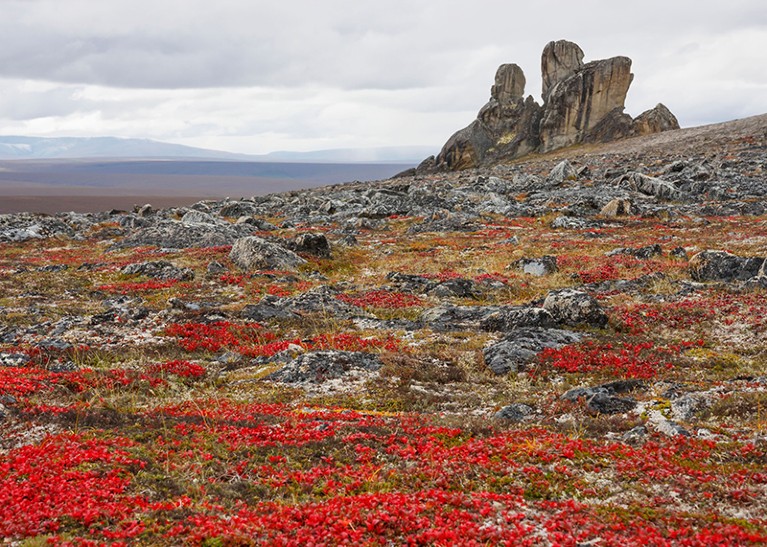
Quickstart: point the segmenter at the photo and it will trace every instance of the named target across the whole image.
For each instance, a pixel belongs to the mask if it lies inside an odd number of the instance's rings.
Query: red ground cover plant
[[[164,334],[176,337],[180,346],[189,352],[202,351],[216,352],[223,349],[237,352],[248,357],[271,356],[295,346],[305,349],[330,349],[352,351],[362,351],[370,349],[383,349],[391,351],[397,350],[401,344],[393,337],[383,338],[364,338],[349,333],[323,334],[307,339],[278,339],[278,335],[257,323],[238,324],[224,321],[209,323],[170,324]]]
[[[570,373],[604,372],[619,378],[635,378],[648,379],[657,377],[661,372],[671,370],[675,367],[674,360],[682,351],[695,347],[702,347],[705,343],[701,340],[689,342],[682,342],[676,345],[660,347],[651,342],[611,344],[613,343],[601,344],[589,341],[579,344],[568,345],[560,348],[546,348],[539,354],[540,368],[535,371],[540,374],[548,370]]]
[[[605,545],[756,545],[767,541],[767,520],[731,518],[716,513],[716,500],[726,499],[747,509],[766,488],[765,449],[750,443],[654,438],[639,447],[603,440],[575,439],[540,427],[478,432],[436,424],[428,416],[371,414],[340,409],[292,408],[282,404],[240,403],[217,399],[192,401],[149,409],[132,439],[96,430],[87,435],[59,435],[0,455],[0,535],[13,539],[52,534],[51,543],[113,541],[144,544],[353,545],[575,545],[597,541]],[[625,503],[610,500],[626,491],[632,492]],[[679,507],[710,507],[690,511]]]
[[[153,291],[173,287],[177,285],[188,286],[188,284],[180,284],[178,280],[167,280],[163,281],[157,280],[150,280],[138,282],[129,281],[98,285],[95,289],[99,291],[126,295],[129,294]]]
[[[424,301],[415,295],[385,290],[374,290],[354,295],[341,294],[336,297],[340,300],[358,307],[366,308],[368,307],[373,308],[394,309],[416,307],[424,305]]]

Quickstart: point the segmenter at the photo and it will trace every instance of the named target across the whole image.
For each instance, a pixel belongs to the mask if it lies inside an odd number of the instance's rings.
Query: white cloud
[[[251,1],[247,0],[5,0],[0,29],[4,38],[0,58],[0,119],[5,134],[134,136],[255,153],[286,149],[301,150],[341,147],[422,144],[438,146],[471,120],[488,97],[496,66],[514,61],[526,71],[528,92],[540,100],[540,52],[547,41],[565,38],[580,44],[589,60],[618,55],[631,56],[636,76],[627,101],[627,111],[634,115],[663,101],[686,126],[767,112],[767,17],[761,0],[731,0],[725,9],[716,1],[645,2],[628,4],[603,0],[552,0],[522,4],[489,0],[458,2],[334,0]]]

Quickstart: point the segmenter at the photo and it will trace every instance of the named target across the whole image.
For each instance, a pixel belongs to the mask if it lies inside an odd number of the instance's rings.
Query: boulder
[[[532,406],[522,403],[513,403],[502,408],[502,409],[495,413],[494,418],[498,420],[504,420],[512,422],[521,422],[527,417],[533,414],[535,410]]]
[[[699,282],[714,281],[725,281],[746,280],[758,275],[766,260],[762,257],[753,257],[747,258],[738,256],[725,251],[707,250],[698,253],[689,260],[689,269],[692,279]]]
[[[557,256],[545,255],[539,258],[523,258],[515,261],[513,265],[521,270],[525,273],[538,277],[554,273],[558,271],[557,262]]]
[[[633,133],[636,135],[644,135],[666,131],[678,129],[680,128],[677,118],[674,115],[664,104],[660,103],[653,108],[642,113],[633,120]]]
[[[167,261],[152,261],[148,262],[129,264],[122,269],[121,273],[125,275],[143,275],[155,279],[163,280],[186,281],[194,279],[194,272],[189,268],[180,268]]]
[[[549,292],[542,307],[559,323],[574,326],[584,324],[597,327],[604,327],[609,319],[595,298],[585,292],[569,288]]]
[[[663,199],[677,199],[681,197],[681,193],[673,183],[659,178],[646,175],[639,173],[633,172],[624,175],[618,179],[618,185],[643,194]]]
[[[383,364],[377,355],[363,352],[339,351],[320,351],[303,354],[291,361],[282,368],[266,377],[269,380],[288,383],[321,383],[328,380],[342,377],[353,371],[374,372],[379,370]]]
[[[325,258],[330,257],[331,251],[330,246],[326,237],[324,234],[304,233],[297,236],[294,241],[294,246],[292,250],[309,254]]]
[[[612,218],[623,216],[631,215],[633,211],[633,207],[630,200],[621,198],[615,198],[607,203],[600,211],[600,215],[605,217]]]
[[[518,372],[527,365],[535,361],[536,356],[545,348],[557,348],[580,341],[583,335],[570,331],[557,329],[531,328],[520,328],[514,330],[502,340],[486,347],[483,351],[484,362],[494,373],[500,375]]]
[[[278,245],[256,236],[249,236],[236,240],[232,247],[229,257],[235,265],[244,270],[256,270],[260,269],[275,270],[292,270],[307,262],[293,252]]]
[[[602,393],[597,393],[590,398],[587,403],[587,408],[592,411],[599,414],[616,414],[628,412],[636,408],[637,402],[630,398],[618,397]]]
[[[552,169],[548,176],[548,181],[554,183],[561,183],[565,181],[574,181],[578,179],[578,173],[574,166],[567,160],[563,160]]]

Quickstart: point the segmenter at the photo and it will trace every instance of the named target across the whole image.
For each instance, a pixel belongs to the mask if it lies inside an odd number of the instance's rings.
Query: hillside
[[[140,545],[759,545],[767,543],[767,173],[767,115],[711,126],[668,131],[604,144],[582,143],[552,152],[460,171],[425,173],[376,182],[355,182],[233,200],[204,200],[187,207],[120,212],[0,215],[0,537],[12,543],[80,544],[86,541]]]

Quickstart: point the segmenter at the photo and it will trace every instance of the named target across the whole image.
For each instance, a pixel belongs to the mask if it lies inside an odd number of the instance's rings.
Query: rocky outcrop
[[[543,106],[539,105],[531,96],[524,98],[525,75],[517,64],[502,64],[496,73],[490,100],[481,109],[476,120],[450,138],[437,156],[428,158],[417,168],[416,172],[469,169],[500,160],[517,158],[533,152],[545,152],[583,142],[605,142],[634,135],[641,135],[680,128],[676,118],[662,103],[634,119],[624,112],[625,99],[632,80],[631,59],[621,56],[583,64],[584,53],[578,45],[564,40],[550,42],[544,49],[541,62]]]
[[[480,111],[476,120],[468,126],[453,135],[433,162],[428,159],[418,168],[422,170],[436,169],[451,170],[460,170],[476,166],[484,162],[490,157],[520,156],[531,152],[538,147],[537,130],[541,112],[540,106],[530,97],[524,99],[525,76],[521,68],[515,64],[503,64],[497,70],[489,101]]]

